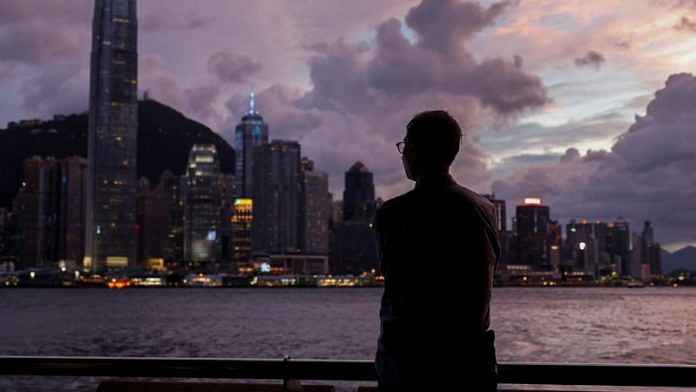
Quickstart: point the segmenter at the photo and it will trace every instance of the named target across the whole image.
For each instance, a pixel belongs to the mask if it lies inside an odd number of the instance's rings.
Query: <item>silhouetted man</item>
[[[397,143],[407,177],[416,182],[414,189],[384,203],[377,211],[375,221],[377,243],[385,285],[380,312],[381,328],[376,357],[376,367],[381,391],[494,391],[496,368],[493,331],[489,330],[490,319],[489,312],[493,275],[499,251],[494,223],[494,206],[483,197],[455,182],[449,174],[449,168],[459,150],[462,134],[458,123],[445,111],[430,111],[418,114],[408,123],[405,141]]]

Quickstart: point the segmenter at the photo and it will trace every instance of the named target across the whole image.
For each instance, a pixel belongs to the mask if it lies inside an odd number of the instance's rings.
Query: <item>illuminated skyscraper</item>
[[[236,126],[235,137],[235,150],[236,158],[235,173],[237,185],[237,194],[239,198],[252,198],[254,189],[253,185],[254,173],[253,165],[255,148],[268,144],[268,126],[264,121],[260,113],[256,111],[254,93],[250,94],[249,111],[243,116],[241,122]]]
[[[136,259],[136,213],[135,202],[137,185],[136,172],[137,128],[137,34],[136,0],[95,0],[92,39],[88,141],[87,205],[85,231],[85,266],[97,270],[112,267],[124,267],[134,264]]]
[[[186,176],[184,194],[184,258],[197,264],[212,263],[220,261],[221,249],[224,186],[223,182],[224,178],[220,171],[220,166],[216,148],[212,145],[194,145],[189,155]]]

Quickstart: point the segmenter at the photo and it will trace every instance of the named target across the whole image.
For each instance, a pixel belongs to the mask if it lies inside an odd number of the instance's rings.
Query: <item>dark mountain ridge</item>
[[[222,173],[234,173],[235,151],[223,138],[206,126],[188,118],[174,109],[153,100],[139,101],[138,114],[137,178],[146,177],[153,183],[158,182],[161,173],[167,170],[177,175],[184,174],[189,152],[193,144],[214,144],[218,150]],[[14,197],[22,181],[24,160],[33,156],[52,156],[58,159],[74,155],[87,156],[87,134],[88,114],[84,114],[59,115],[48,121],[19,123],[8,129],[0,129],[0,207],[10,208]]]
[[[696,247],[692,246],[687,246],[672,253],[664,250],[662,252],[662,268],[664,274],[668,274],[676,270],[696,271]]]

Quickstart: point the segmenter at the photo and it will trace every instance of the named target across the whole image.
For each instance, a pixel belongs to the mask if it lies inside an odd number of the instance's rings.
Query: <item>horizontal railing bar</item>
[[[373,361],[357,360],[246,359],[209,358],[116,357],[4,356],[0,356],[0,375],[85,376],[119,377],[186,378],[265,379],[328,380],[359,381],[376,381],[376,375]],[[545,363],[499,363],[499,384],[626,386],[679,387],[696,387],[696,365],[640,365],[618,364],[567,364]]]

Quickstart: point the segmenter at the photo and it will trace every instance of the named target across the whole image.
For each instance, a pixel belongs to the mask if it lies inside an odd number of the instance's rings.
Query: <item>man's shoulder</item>
[[[387,214],[405,209],[407,209],[410,202],[412,202],[412,195],[413,191],[410,191],[390,199],[384,202],[377,210],[377,214]]]
[[[459,199],[463,202],[471,205],[471,207],[477,207],[482,208],[490,211],[494,210],[494,206],[488,199],[474,191],[468,188],[458,184],[453,187]]]

